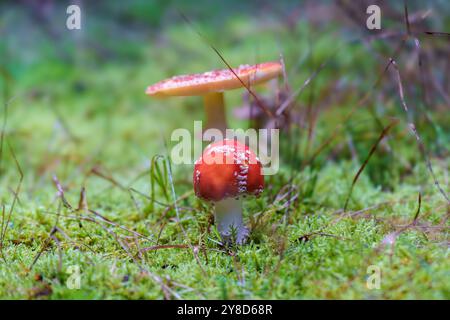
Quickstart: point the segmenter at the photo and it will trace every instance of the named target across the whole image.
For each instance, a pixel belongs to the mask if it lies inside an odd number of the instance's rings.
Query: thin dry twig
[[[375,143],[372,146],[366,158],[356,174],[353,180],[347,197],[344,205],[343,210],[346,211],[354,186],[358,180],[358,179],[360,175],[363,171],[372,156],[373,155],[382,139],[387,135],[391,128],[397,124],[399,120],[394,120],[387,126],[383,129]]]
[[[251,90],[250,86],[243,81],[236,73],[231,66],[222,55],[215,46],[211,44],[205,36],[196,29],[190,19],[183,13],[180,11],[178,12],[183,19],[195,32],[218,56],[227,67],[245,88],[248,92],[255,100],[257,104],[270,118],[274,118],[274,116],[270,109],[265,106],[255,93]]]
[[[450,204],[450,198],[443,189],[440,184],[435,174],[429,157],[427,153],[424,145],[420,137],[415,125],[412,120],[412,116],[407,105],[405,100],[403,86],[399,69],[395,61],[391,57],[392,65],[394,66],[398,87],[398,93],[404,110],[407,116],[411,120],[408,120],[409,127],[411,132],[414,136],[418,145],[421,154],[425,160],[427,168],[433,180],[435,185],[444,198],[447,200],[448,204]]]
[[[8,141],[7,143],[8,147],[11,154],[13,158],[16,168],[19,173],[19,180],[15,190],[13,193],[14,194],[12,202],[5,222],[4,217],[4,206],[2,213],[2,227],[0,237],[0,252],[4,261],[6,262],[6,258],[3,250],[4,246],[4,242],[11,218],[16,205],[21,188],[24,177],[24,175],[15,153],[12,147]],[[2,142],[3,144],[3,139]],[[1,158],[1,153],[0,156]]]

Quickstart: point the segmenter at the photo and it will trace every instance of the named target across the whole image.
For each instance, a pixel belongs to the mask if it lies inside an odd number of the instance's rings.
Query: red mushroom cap
[[[213,143],[206,147],[202,155],[195,163],[193,179],[194,188],[196,196],[211,201],[219,201],[229,197],[236,197],[248,195],[253,195],[257,196],[264,190],[264,177],[261,173],[262,166],[259,160],[253,151],[247,146],[235,140],[225,139],[224,140]]]

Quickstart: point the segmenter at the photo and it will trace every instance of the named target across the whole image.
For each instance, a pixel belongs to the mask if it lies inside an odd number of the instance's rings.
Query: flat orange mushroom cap
[[[279,76],[282,72],[282,64],[279,62],[266,62],[261,64],[251,65],[241,65],[240,67],[232,69],[233,73],[230,69],[215,70],[199,74],[183,75],[173,77],[159,82],[146,88],[146,94],[155,97],[184,96],[200,96],[214,92],[221,92],[228,90],[237,89],[246,86],[252,86]]]

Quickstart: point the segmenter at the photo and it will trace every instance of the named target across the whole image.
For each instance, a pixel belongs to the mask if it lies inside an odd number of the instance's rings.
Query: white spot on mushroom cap
[[[200,155],[199,159],[196,160],[194,164],[197,165],[201,164],[203,159],[202,155],[201,157]]]
[[[197,185],[200,181],[200,177],[201,173],[200,170],[196,170],[195,175],[195,182]]]
[[[173,89],[177,88],[186,87],[210,83],[236,79],[235,74],[239,75],[249,70],[252,66],[248,65],[242,65],[237,68],[233,68],[234,74],[230,69],[217,70],[209,71],[204,73],[196,74],[178,75],[165,80],[159,82],[148,88],[148,93],[154,93],[161,90]]]

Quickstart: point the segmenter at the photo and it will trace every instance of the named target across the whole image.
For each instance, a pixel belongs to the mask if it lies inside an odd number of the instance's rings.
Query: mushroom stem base
[[[242,201],[239,199],[230,198],[217,202],[215,205],[215,223],[224,243],[229,244],[234,242],[237,244],[241,244],[245,243],[249,235],[249,231],[243,223],[242,210]]]

